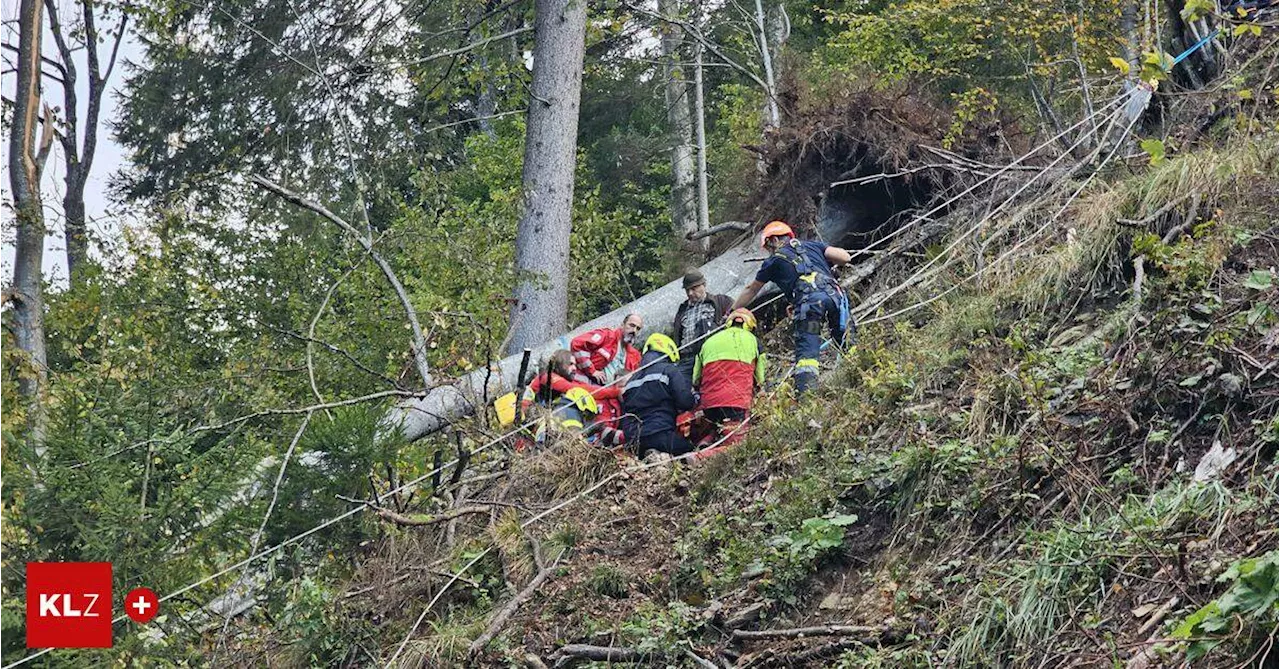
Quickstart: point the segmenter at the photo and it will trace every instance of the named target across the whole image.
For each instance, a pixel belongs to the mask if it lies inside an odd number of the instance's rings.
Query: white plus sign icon
[[[147,588],[136,588],[128,593],[125,599],[127,615],[137,623],[148,623],[158,614],[159,601],[154,592]]]

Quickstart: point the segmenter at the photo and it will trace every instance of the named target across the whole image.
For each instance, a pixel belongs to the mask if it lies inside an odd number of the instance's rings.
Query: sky
[[[96,157],[85,190],[86,212],[92,232],[109,239],[119,234],[122,220],[128,215],[108,199],[107,187],[110,176],[128,163],[124,148],[115,143],[107,126],[117,111],[116,97],[129,71],[128,62],[140,62],[143,57],[142,49],[127,31],[125,41],[121,46],[117,64],[103,99]],[[67,272],[61,199],[65,175],[63,151],[56,140],[44,171],[41,187],[46,223],[50,233],[46,238],[43,270],[55,290],[66,287]],[[4,177],[0,186],[5,204],[0,212],[3,247],[0,251],[0,281],[7,286],[13,274],[15,232],[8,169],[8,140],[9,128],[6,123],[0,143],[0,164],[4,165]],[[0,3],[0,18],[4,19],[0,34],[4,44],[16,48],[18,38],[16,22],[20,3],[7,1]],[[17,77],[12,71],[16,54],[6,47],[3,53],[3,73],[0,77],[0,90],[6,100],[13,100]],[[79,75],[78,86],[79,117],[83,123],[87,98],[87,68],[84,50],[75,53]],[[53,107],[62,108],[63,90],[57,81],[45,78],[42,99]],[[58,60],[58,54],[45,16],[45,28],[41,47],[45,56]],[[79,11],[75,0],[56,0],[64,25]],[[118,24],[112,21],[104,25],[100,20],[98,29],[103,35],[112,34]],[[104,69],[110,48],[102,46],[102,62]]]

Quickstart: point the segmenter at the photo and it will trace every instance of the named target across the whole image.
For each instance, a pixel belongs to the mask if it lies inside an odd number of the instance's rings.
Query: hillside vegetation
[[[725,251],[751,247],[764,223],[783,218],[806,238],[842,229],[857,338],[847,350],[823,353],[819,389],[800,398],[792,391],[792,326],[782,300],[756,310],[771,367],[741,441],[711,456],[659,462],[592,445],[549,424],[546,444],[522,449],[486,393],[446,429],[410,442],[392,423],[393,404],[421,398],[473,370],[491,370],[515,336],[523,289],[537,293],[518,240],[552,232],[532,212],[526,160],[541,160],[529,110],[542,103],[531,64],[560,41],[533,39],[549,2],[318,2],[306,9],[279,1],[82,3],[78,10],[109,12],[146,53],[128,68],[111,134],[129,156],[112,175],[109,199],[132,217],[120,228],[89,235],[87,255],[62,285],[36,277],[5,295],[2,660],[34,666],[753,667],[1248,667],[1280,664],[1280,307],[1276,10],[1201,1],[1043,3],[973,0],[588,3],[582,66],[575,125],[554,135],[565,152],[556,194],[565,244],[547,243],[567,290],[544,339],[635,301]],[[148,625],[117,622],[112,649],[26,649],[25,562],[111,561],[117,598],[143,584],[162,596],[160,615]],[[43,243],[45,204],[13,200],[21,239]],[[40,351],[31,348],[33,313],[40,314]]]

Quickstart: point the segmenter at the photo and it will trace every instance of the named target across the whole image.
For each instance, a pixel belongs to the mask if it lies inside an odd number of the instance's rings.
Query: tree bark
[[[765,126],[764,130],[766,136],[780,125],[780,114],[777,100],[772,53],[769,46],[768,33],[763,5],[763,0],[756,0],[755,2],[758,42],[764,69],[766,89],[765,112]]]
[[[700,43],[695,46],[695,109],[697,150],[698,204],[697,231],[707,230],[710,226],[709,217],[707,173],[707,154],[705,120],[705,108],[703,78],[703,48]],[[709,247],[704,237],[701,246],[704,251]]]
[[[517,352],[542,342],[565,328],[568,303],[569,254],[576,155],[576,141],[585,40],[586,0],[536,0],[534,66],[523,168],[524,200],[516,238],[516,285],[507,353]]]
[[[43,314],[42,267],[45,230],[39,180],[54,136],[50,111],[45,108],[43,133],[37,145],[36,130],[40,102],[42,10],[39,0],[22,0],[18,19],[19,27],[14,116],[10,130],[9,175],[17,228],[15,266],[12,286],[14,343],[23,358],[18,377],[18,390],[27,405],[27,440],[39,460],[45,453],[46,414],[42,403],[48,378]]]
[[[1137,81],[1141,68],[1139,60],[1140,54],[1139,36],[1137,26],[1137,19],[1138,9],[1136,0],[1122,0],[1120,27],[1124,40],[1122,45],[1124,58],[1129,63],[1130,71],[1126,78],[1132,83]]]
[[[671,140],[671,151],[670,156],[672,171],[671,213],[674,231],[683,237],[698,230],[698,220],[695,214],[693,127],[689,109],[689,86],[681,63],[684,32],[682,26],[675,22],[668,22],[660,28],[662,36],[660,44],[664,70],[665,88],[665,101]],[[681,6],[679,0],[659,0],[658,9],[659,14],[675,20],[680,20]]]

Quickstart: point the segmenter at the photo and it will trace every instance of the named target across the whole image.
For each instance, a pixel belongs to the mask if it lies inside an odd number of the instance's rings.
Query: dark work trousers
[[[639,437],[636,443],[636,450],[642,458],[648,450],[656,450],[674,456],[686,454],[694,450],[693,444],[676,430],[669,430]]]

